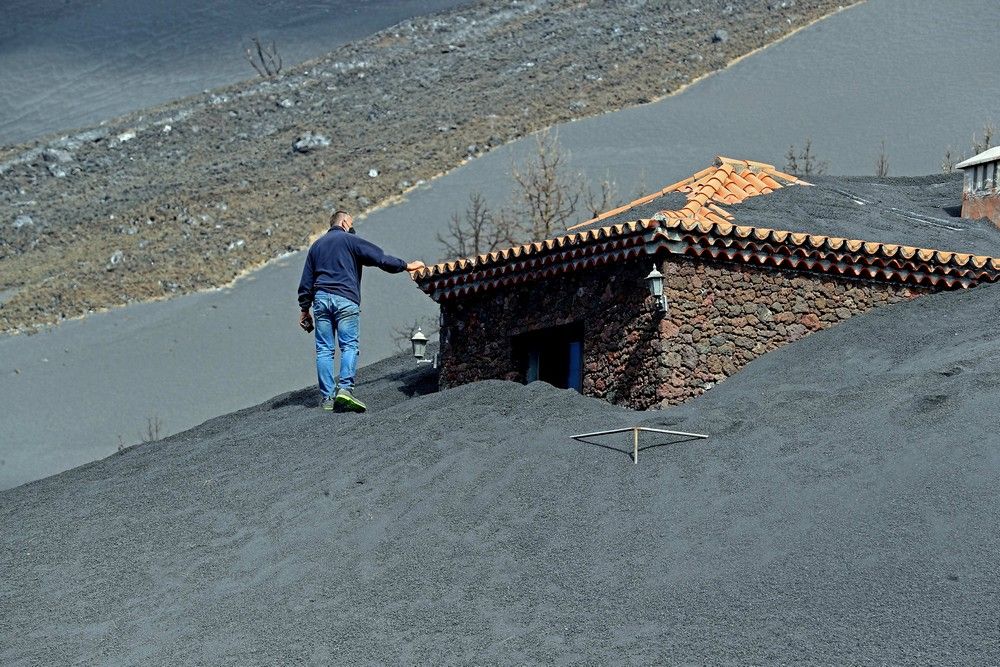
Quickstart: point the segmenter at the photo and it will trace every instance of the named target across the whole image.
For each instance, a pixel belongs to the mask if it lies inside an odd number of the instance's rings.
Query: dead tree
[[[275,43],[272,41],[269,47],[262,45],[258,37],[252,37],[250,46],[246,48],[246,57],[248,61],[261,77],[270,78],[277,76],[281,72],[282,66],[282,60],[277,50]]]
[[[157,414],[153,416],[147,417],[147,424],[145,433],[140,433],[140,438],[143,443],[147,443],[159,441],[162,423]]]
[[[594,189],[590,185],[586,185],[585,192],[586,206],[591,217],[596,217],[602,213],[612,209],[620,205],[616,182],[611,180],[606,176],[599,184],[599,193],[595,193]]]
[[[946,150],[942,159],[941,168],[943,173],[952,173],[956,164],[962,160],[961,154],[956,156],[950,146]]]
[[[788,150],[785,155],[785,161],[784,169],[791,174],[796,175],[800,175],[800,169],[794,144],[790,144]]]
[[[536,152],[525,165],[512,164],[511,173],[516,185],[514,211],[523,222],[525,232],[530,241],[537,241],[548,238],[556,231],[563,231],[574,218],[583,190],[579,178],[572,178],[565,172],[569,156],[559,145],[557,135],[545,131],[536,135]]]
[[[990,148],[992,144],[992,139],[996,131],[996,126],[991,122],[984,124],[982,132],[983,136],[982,140],[977,139],[975,132],[972,138],[972,145],[973,155],[976,155]]]
[[[544,240],[567,229],[584,207],[591,218],[618,205],[617,184],[607,177],[595,186],[588,184],[581,174],[570,174],[567,169],[569,154],[562,150],[555,135],[545,131],[536,136],[535,150],[524,165],[512,164],[511,173],[514,183],[509,205],[493,211],[489,210],[481,194],[477,192],[470,194],[468,208],[462,213],[453,213],[445,233],[436,235],[449,258],[474,256],[527,242]]]
[[[971,141],[971,147],[973,156],[983,152],[992,146],[992,142],[997,128],[993,122],[986,122],[982,129],[982,139],[978,137],[977,133],[973,133]],[[946,149],[941,165],[943,173],[951,173],[954,169],[955,164],[964,160],[965,156],[963,152],[954,153],[950,146]]]
[[[797,153],[794,144],[790,145],[785,157],[786,159],[785,170],[792,174],[797,176],[802,175],[808,176],[813,175],[820,175],[826,172],[828,162],[818,160],[811,147],[811,138],[807,137],[802,150]]]
[[[640,171],[639,179],[633,191],[632,199],[639,199],[649,194],[649,191],[647,183],[646,167],[642,167]]]
[[[876,177],[884,178],[888,176],[889,172],[889,159],[886,152],[885,141],[881,141],[880,151],[876,158],[874,172]]]
[[[514,245],[517,241],[517,229],[513,217],[503,212],[496,215],[489,209],[481,193],[475,191],[469,195],[469,204],[464,214],[452,213],[446,235],[438,234],[437,239],[444,247],[448,257],[469,257],[491,252],[504,245]]]

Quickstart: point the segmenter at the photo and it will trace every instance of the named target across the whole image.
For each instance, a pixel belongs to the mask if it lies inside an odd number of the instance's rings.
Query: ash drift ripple
[[[984,287],[934,295],[872,311],[765,356],[700,398],[669,411],[635,413],[544,385],[489,381],[435,393],[433,372],[401,356],[370,367],[363,390],[373,409],[367,415],[324,415],[304,389],[164,440],[0,495],[0,661],[136,663],[413,662],[632,662],[988,663],[997,661],[1000,554],[997,430],[1000,343],[993,333],[1000,289]],[[672,446],[644,440],[639,466],[630,464],[625,441],[605,443],[622,451],[571,441],[568,434],[636,424],[710,433],[711,440]]]

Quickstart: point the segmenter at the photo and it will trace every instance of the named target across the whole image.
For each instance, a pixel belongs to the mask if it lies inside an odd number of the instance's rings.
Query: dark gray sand
[[[398,663],[993,664],[999,659],[1000,488],[997,312],[1000,290],[989,287],[922,298],[863,315],[763,357],[697,400],[671,411],[634,413],[541,384],[524,386],[492,380],[434,394],[431,372],[399,357],[370,368],[360,392],[374,407],[367,415],[326,414],[315,408],[311,392],[293,392],[169,438],[0,494],[0,658],[3,664],[153,664]],[[569,440],[571,433],[633,424],[659,425],[711,434],[711,440],[676,444],[645,436],[638,466],[631,464],[621,435],[589,444]]]
[[[786,187],[765,196],[750,198],[739,204],[725,207],[735,216],[737,224],[904,245],[994,256],[1000,256],[1000,229],[985,219],[973,220],[960,218],[962,174],[941,174],[932,176],[891,178],[818,176],[806,178],[814,187]]]
[[[735,224],[831,236],[1000,257],[1000,230],[987,219],[961,219],[962,173],[953,173],[916,177],[877,178],[873,176],[812,176],[803,179],[810,185],[784,187],[765,196],[752,197],[739,204],[725,204],[726,210],[733,214]],[[680,210],[688,201],[684,193],[670,192],[646,203],[573,231],[578,231],[652,217],[662,210]]]

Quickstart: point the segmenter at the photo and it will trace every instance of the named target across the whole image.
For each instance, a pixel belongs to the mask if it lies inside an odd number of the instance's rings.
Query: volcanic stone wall
[[[657,314],[643,279],[654,264],[649,258],[572,273],[442,303],[442,387],[486,379],[525,380],[515,360],[512,337],[525,332],[578,322],[584,327],[583,393],[636,409],[677,404],[702,393],[759,356],[816,331],[876,307],[916,296],[924,291],[893,284],[833,278],[811,273],[759,269],[736,263],[705,262],[672,257],[657,263],[665,278],[664,291],[670,303],[666,315]]]

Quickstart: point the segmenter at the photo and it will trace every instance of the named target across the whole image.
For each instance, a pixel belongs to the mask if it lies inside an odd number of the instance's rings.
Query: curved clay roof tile
[[[775,189],[779,189],[782,187],[779,183],[769,176],[765,174],[763,174],[758,178],[766,185],[773,190]]]

